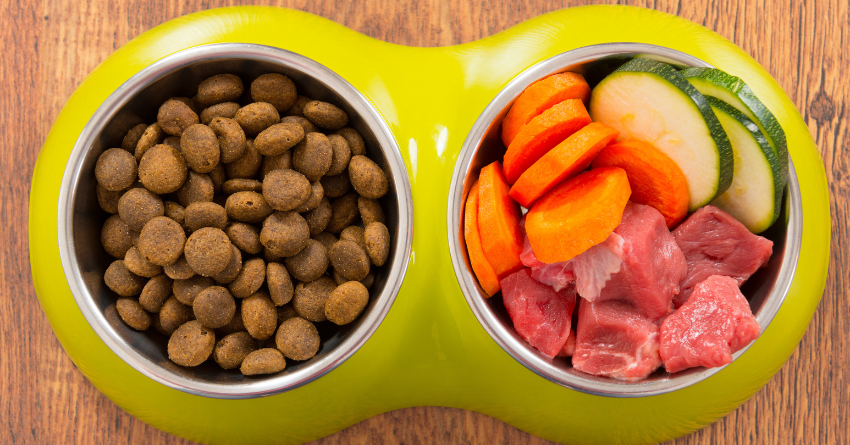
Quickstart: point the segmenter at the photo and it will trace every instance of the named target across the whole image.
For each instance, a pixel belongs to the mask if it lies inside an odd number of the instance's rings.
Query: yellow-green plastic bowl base
[[[39,300],[61,344],[85,376],[111,400],[141,420],[172,434],[207,443],[297,443],[323,437],[376,414],[404,407],[430,405],[457,407],[487,414],[542,438],[569,443],[653,443],[685,435],[717,420],[744,402],[775,374],[797,346],[822,296],[827,272],[830,238],[830,217],[824,167],[807,128],[792,102],[765,70],[733,44],[713,32],[681,18],[646,9],[614,6],[589,6],[558,11],[532,19],[493,36],[464,45],[439,48],[411,48],[378,41],[323,18],[297,11],[267,7],[240,7],[203,11],[165,23],[134,39],[105,60],[74,93],[55,122],[35,165],[31,194],[29,232],[33,278]],[[224,42],[245,42],[275,46],[305,55],[329,67],[361,91],[384,116],[400,145],[412,184],[415,221],[413,251],[405,282],[387,318],[361,350],[328,375],[295,390],[269,397],[245,400],[222,400],[194,396],[159,384],[126,365],[93,332],[78,309],[66,283],[57,248],[57,199],[65,166],[77,136],[103,100],[136,72],[166,55],[192,46]],[[788,147],[799,178],[803,207],[803,238],[798,269],[784,303],[768,329],[737,361],[702,383],[668,394],[644,398],[618,399],[589,395],[558,386],[534,374],[507,355],[483,330],[467,305],[452,270],[447,241],[445,212],[450,181],[458,151],[474,121],[494,96],[515,76],[535,63],[568,50],[592,44],[630,40],[669,47],[690,54],[742,78],[774,113],[787,134]]]

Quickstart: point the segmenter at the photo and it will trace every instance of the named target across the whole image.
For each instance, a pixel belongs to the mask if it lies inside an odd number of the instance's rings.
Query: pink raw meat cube
[[[766,264],[772,253],[772,241],[751,233],[747,228],[730,215],[716,207],[709,205],[698,210],[673,231],[673,235],[688,263],[688,274],[681,283],[681,292],[674,299],[674,307],[680,307],[687,300],[695,285],[712,275],[722,275],[734,278],[740,287],[756,270]]]
[[[501,280],[503,302],[519,336],[548,357],[555,357],[565,344],[570,334],[572,314],[576,303],[576,296],[574,285],[557,292],[550,286],[541,283],[531,277],[531,270],[526,268],[516,272]]]
[[[579,304],[578,322],[576,328],[576,346],[572,361],[574,368],[579,371],[594,375],[605,376],[628,381],[643,380],[661,365],[661,359],[659,355],[658,326],[644,316],[628,302],[613,300],[589,303],[583,300]]]
[[[722,366],[731,362],[733,353],[744,347],[759,336],[761,329],[751,311],[748,303],[740,291],[736,280],[727,276],[714,275],[696,285],[689,299],[679,309],[664,320],[660,329],[660,355],[668,372],[676,372],[696,366],[713,367]]]

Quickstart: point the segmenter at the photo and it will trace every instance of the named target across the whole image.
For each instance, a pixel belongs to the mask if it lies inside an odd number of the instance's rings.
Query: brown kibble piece
[[[232,162],[224,165],[227,178],[231,179],[238,178],[245,178],[252,179],[258,173],[262,163],[262,157],[256,149],[252,140],[246,140],[245,150],[242,156]]]
[[[121,260],[125,257],[126,253],[133,245],[133,230],[121,219],[119,215],[115,214],[106,219],[101,231],[101,242],[106,252],[110,255]]]
[[[268,204],[274,209],[280,211],[287,211],[292,210],[305,203],[310,196],[312,191],[310,183],[304,175],[293,170],[285,169],[274,170],[265,177],[262,184],[263,196]]]
[[[301,125],[294,123],[278,123],[267,128],[258,134],[254,142],[257,150],[260,154],[267,156],[273,156],[282,154],[297,144],[303,139],[305,134]]]
[[[169,335],[182,325],[190,320],[193,315],[191,307],[185,305],[181,303],[174,296],[170,296],[165,302],[159,312],[159,322],[165,334]]]
[[[145,278],[136,275],[129,271],[122,260],[116,260],[109,265],[104,274],[104,281],[108,288],[123,297],[135,296],[140,294],[146,282]]]
[[[258,291],[264,282],[266,269],[265,262],[260,258],[253,258],[243,262],[243,267],[236,279],[227,286],[234,297],[239,298],[246,298]]]
[[[214,169],[207,174],[213,182],[214,193],[218,193],[221,191],[223,184],[227,179],[225,167],[222,163],[219,163]]]
[[[389,253],[390,243],[390,235],[386,226],[379,222],[374,222],[366,226],[364,231],[365,241],[365,249],[370,259],[375,266],[382,266],[386,261]]]
[[[244,332],[250,337],[245,330],[245,329],[241,314],[241,305],[237,300],[236,310],[233,317],[229,323],[223,327],[219,328],[215,330],[217,336],[223,336],[238,332]]]
[[[325,248],[328,252],[332,246],[339,240],[336,236],[327,232],[321,232],[311,237],[320,242]]]
[[[319,101],[311,101],[306,104],[303,109],[304,116],[320,127],[333,131],[343,128],[348,122],[348,117],[344,110],[330,103]]]
[[[285,367],[285,359],[282,353],[276,349],[272,348],[263,348],[249,353],[244,359],[240,367],[241,373],[245,375],[260,375],[276,373],[282,371]]]
[[[294,209],[296,212],[303,213],[315,209],[321,202],[324,196],[324,191],[320,181],[315,181],[310,184],[311,192],[307,200],[302,204]]]
[[[165,274],[172,279],[187,279],[192,277],[197,274],[191,268],[186,260],[184,255],[181,255],[176,261],[163,267]]]
[[[159,194],[171,193],[177,190],[182,186],[186,179],[188,169],[182,155],[175,149],[167,145],[159,144],[149,149],[142,158],[139,164],[138,170],[141,183],[150,191]]]
[[[213,131],[217,138],[221,154],[220,159],[222,163],[228,163],[233,162],[243,156],[247,147],[247,141],[246,136],[242,128],[235,120],[224,117],[216,117],[209,122],[209,126]]]
[[[110,191],[97,184],[96,187],[96,193],[99,206],[105,211],[113,214],[118,212],[117,204],[120,198],[124,193],[124,191]]]
[[[351,158],[351,151],[347,140],[343,137],[337,134],[332,134],[327,136],[332,146],[333,152],[332,163],[326,175],[331,176],[341,174],[345,172]]]
[[[130,298],[119,298],[116,303],[116,310],[124,322],[132,328],[138,331],[145,331],[150,327],[152,320],[151,316],[140,306],[138,301]]]
[[[383,210],[380,203],[376,200],[360,196],[357,201],[361,219],[364,225],[367,225],[373,222],[379,222],[386,225],[384,211]]]
[[[362,137],[358,131],[354,129],[349,127],[339,129],[336,133],[344,137],[348,141],[349,145],[352,155],[365,155],[366,153],[365,143]]]
[[[331,220],[332,214],[332,207],[330,201],[326,198],[322,198],[319,204],[316,208],[305,213],[303,216],[308,225],[310,235],[315,236],[325,230]]]
[[[185,225],[193,232],[205,227],[212,227],[223,230],[227,224],[228,220],[227,213],[223,207],[212,202],[196,202],[189,205],[185,211]]]
[[[225,369],[234,369],[240,367],[243,361],[249,354],[257,349],[256,340],[245,331],[240,331],[229,334],[223,337],[215,346],[213,352],[213,358],[219,366]]]
[[[347,240],[356,242],[360,246],[366,251],[366,247],[365,232],[363,228],[359,226],[349,226],[342,230],[340,234],[340,240]]]
[[[239,109],[234,117],[234,119],[243,129],[247,135],[255,136],[267,128],[280,122],[280,118],[279,114],[272,104],[264,102],[255,102]]]
[[[340,233],[344,228],[355,224],[359,216],[359,210],[357,204],[357,193],[352,192],[335,199],[331,202],[332,210],[331,218],[325,230],[335,234]]]
[[[282,264],[275,262],[269,262],[267,266],[266,279],[268,286],[270,297],[273,302],[276,306],[281,306],[286,304],[291,301],[294,291],[294,286],[286,267]]]
[[[197,98],[198,102],[206,106],[210,106],[226,102],[236,102],[242,95],[244,91],[244,87],[242,81],[238,76],[231,74],[219,74],[206,79],[199,84]]]
[[[285,113],[288,116],[299,116],[303,117],[303,109],[306,104],[312,101],[310,98],[303,96],[298,95],[294,103]]]
[[[178,203],[173,201],[164,201],[164,216],[168,217],[172,219],[179,224],[183,225],[185,218],[185,207]]]
[[[309,238],[305,247],[295,255],[285,259],[286,267],[290,274],[299,281],[306,282],[313,281],[324,275],[329,263],[326,248],[318,241]]]
[[[294,308],[291,304],[287,304],[276,307],[277,311],[277,323],[279,327],[284,321],[294,317],[298,317],[298,315]]]
[[[185,244],[185,257],[190,266],[197,274],[210,277],[223,271],[226,267],[232,254],[230,241],[226,234],[220,229],[213,227],[204,227],[197,230],[190,235]]]
[[[266,102],[272,104],[279,113],[284,113],[296,103],[297,95],[295,84],[287,76],[277,73],[268,73],[260,76],[251,83],[250,91],[252,99],[256,102]]]
[[[203,326],[198,320],[193,320],[185,323],[178,328],[170,337],[168,343],[168,351],[169,359],[175,363],[182,366],[191,367],[199,365],[205,361],[212,353],[215,343],[215,335],[212,330]]]
[[[195,202],[209,202],[213,200],[214,196],[214,185],[212,179],[206,174],[198,173],[190,170],[184,183],[177,192],[177,198],[180,204],[186,207]]]
[[[242,255],[240,250],[235,245],[231,244],[231,256],[225,269],[221,272],[213,276],[213,279],[219,283],[228,284],[236,279],[241,271],[242,267]]]
[[[374,271],[370,270],[366,277],[358,281],[362,284],[368,289],[371,288],[374,281]],[[339,272],[334,269],[332,275],[335,282],[339,285],[354,280],[351,280],[339,274]]]
[[[262,182],[252,179],[237,178],[228,180],[222,185],[222,192],[228,195],[239,192],[245,191],[249,191],[261,193],[262,191]]]
[[[233,244],[246,253],[254,255],[259,253],[264,248],[260,242],[260,232],[257,227],[243,223],[232,223],[226,227],[225,231]]]
[[[338,325],[344,325],[349,323],[356,319],[362,312],[368,303],[369,299],[368,291],[364,285],[357,281],[349,281],[340,285],[332,291],[325,305],[325,314],[328,320]]]
[[[153,313],[159,313],[164,303],[172,294],[172,290],[173,280],[163,273],[150,279],[144,286],[139,297],[139,303],[145,311]]]
[[[236,308],[236,304],[234,299],[230,292],[225,288],[220,286],[210,286],[200,292],[193,302],[193,311],[196,318],[202,324],[209,328],[219,328],[227,325],[235,314]]]
[[[272,171],[278,169],[292,169],[292,154],[291,150],[289,150],[277,156],[264,156],[262,162],[260,178],[264,178]]]
[[[370,270],[371,264],[368,256],[358,244],[352,241],[341,240],[334,244],[328,253],[329,259],[335,270],[339,272],[344,277],[354,281],[358,281],[364,278]]]
[[[300,283],[296,286],[292,302],[295,309],[300,316],[307,320],[315,322],[325,321],[326,317],[324,313],[325,304],[332,291],[337,287],[336,283],[330,277],[324,276],[314,281]]]
[[[169,99],[160,106],[157,116],[157,122],[165,133],[174,136],[181,136],[184,130],[192,125],[200,122],[196,113],[183,101],[173,99]]]
[[[120,191],[128,188],[135,182],[137,175],[137,165],[134,156],[127,151],[120,148],[112,148],[105,151],[99,156],[95,166],[95,177],[99,185],[110,191]]]
[[[221,117],[231,119],[233,118],[240,107],[239,103],[233,102],[222,102],[205,108],[200,114],[200,122],[206,125],[210,125],[214,118]]]
[[[314,357],[318,352],[320,345],[320,337],[318,331],[314,325],[308,321],[300,317],[293,317],[282,322],[276,334],[275,342],[278,350],[282,352],[286,358],[302,361]]]
[[[274,254],[283,257],[293,256],[306,246],[309,236],[309,228],[306,221],[299,213],[291,212],[276,212],[269,216],[264,222],[260,234],[260,242]]]
[[[238,221],[253,223],[257,223],[267,218],[273,211],[261,193],[253,192],[245,192],[238,192],[231,195],[226,199],[225,209],[229,217]]]
[[[159,123],[154,123],[146,128],[136,145],[134,156],[137,161],[140,161],[144,155],[149,149],[163,141],[164,134]]]
[[[163,266],[170,264],[177,260],[183,253],[186,237],[182,227],[178,223],[171,219],[164,216],[159,216],[150,220],[143,228],[139,236],[138,247],[139,251],[151,262],[158,265]]]
[[[214,285],[212,279],[198,275],[195,275],[187,279],[178,279],[173,281],[172,290],[174,296],[183,304],[191,307],[198,295],[205,289]]]
[[[324,192],[324,196],[331,199],[340,197],[348,193],[351,188],[351,183],[346,173],[333,176],[324,176],[320,179],[320,183],[322,184]]]
[[[165,138],[162,142],[162,143],[170,146],[175,149],[181,152],[180,137],[174,136],[170,136]]]
[[[140,231],[148,221],[158,216],[164,216],[164,205],[161,199],[156,195],[144,188],[132,188],[122,195],[118,203],[118,213],[123,221],[128,225],[131,230]]]
[[[281,119],[280,123],[294,123],[299,125],[303,128],[305,135],[312,132],[320,132],[321,130],[313,123],[305,117],[301,116],[286,116]]]
[[[199,173],[209,173],[219,162],[221,153],[217,136],[215,132],[208,126],[201,124],[195,124],[187,127],[182,133],[180,144],[183,156],[187,165],[193,170]]]
[[[385,195],[388,190],[388,184],[386,175],[380,167],[367,157],[360,155],[352,157],[348,169],[351,183],[358,194],[371,199],[376,199]]]
[[[126,254],[124,259],[124,263],[128,270],[133,273],[142,277],[150,278],[159,275],[163,270],[161,266],[149,262],[138,250],[135,246],[129,249]]]
[[[121,148],[127,151],[132,155],[134,154],[139,141],[144,133],[148,126],[144,123],[140,123],[130,129],[127,133],[122,140],[122,144]]]
[[[265,292],[257,292],[243,300],[241,308],[243,321],[246,329],[251,336],[259,340],[265,340],[273,335],[277,326],[277,313],[274,304]]]
[[[311,181],[315,181],[321,178],[327,172],[331,165],[333,157],[333,149],[329,140],[324,134],[315,132],[305,134],[303,141],[297,144],[293,149],[293,155],[292,160],[294,169],[303,174]]]

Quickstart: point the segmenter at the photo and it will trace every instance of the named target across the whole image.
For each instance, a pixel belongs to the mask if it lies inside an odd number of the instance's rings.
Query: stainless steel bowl
[[[649,57],[679,66],[711,66],[689,55],[663,47],[636,43],[611,43],[585,47],[566,52],[534,65],[516,77],[488,105],[474,124],[464,143],[455,167],[448,199],[448,240],[455,272],[468,304],[486,331],[509,355],[540,376],[558,384],[586,393],[616,397],[636,397],[662,394],[692,385],[713,375],[722,368],[695,368],[672,374],[659,370],[643,381],[632,383],[594,376],[575,371],[568,360],[562,358],[550,359],[529,345],[517,335],[499,294],[488,299],[475,278],[470,265],[463,235],[463,203],[481,168],[502,158],[505,149],[500,138],[500,122],[517,96],[532,83],[551,74],[567,71],[581,72],[592,86],[627,60],[637,55]],[[767,266],[754,274],[742,288],[764,333],[783,301],[795,272],[802,236],[802,213],[800,193],[793,165],[789,165],[789,179],[782,211],[778,221],[762,235],[774,241],[773,255]],[[746,352],[746,347],[732,356],[736,358]]]
[[[167,386],[193,394],[219,398],[248,398],[270,395],[296,388],[320,377],[338,366],[358,350],[375,331],[388,312],[398,292],[408,265],[412,240],[412,198],[409,180],[398,146],[388,126],[372,104],[340,76],[311,59],[277,48],[248,44],[216,44],[191,48],[168,56],[145,68],[117,89],[97,110],[80,135],[71,153],[61,186],[58,205],[58,232],[60,256],[66,277],[77,304],[92,328],[119,357],[141,373]],[[365,140],[369,157],[383,168],[389,178],[390,192],[381,199],[391,235],[391,249],[386,265],[377,271],[367,308],[355,322],[340,328],[324,322],[319,327],[323,341],[316,357],[301,363],[290,362],[282,373],[261,377],[244,377],[237,370],[225,371],[209,361],[198,367],[186,368],[175,365],[167,357],[167,338],[153,331],[137,332],[126,326],[115,311],[116,296],[104,286],[103,273],[113,259],[106,254],[100,243],[100,229],[108,215],[99,208],[95,193],[94,166],[99,155],[106,149],[120,145],[123,135],[137,123],[154,123],[159,105],[170,96],[190,96],[204,78],[221,73],[238,74],[248,86],[253,79],[269,71],[285,74],[295,82],[301,95],[333,103],[344,109],[350,117],[349,126],[359,131]]]

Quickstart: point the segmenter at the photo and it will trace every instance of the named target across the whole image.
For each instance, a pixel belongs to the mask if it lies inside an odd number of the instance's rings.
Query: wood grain
[[[0,221],[3,225],[0,269],[0,443],[186,443],[134,419],[103,396],[78,372],[59,344],[39,306],[33,288],[28,259],[27,222],[30,180],[37,153],[64,102],[90,71],[118,47],[157,24],[196,10],[248,2],[216,0],[171,0],[163,1],[97,0],[70,2],[22,0],[0,2],[0,80],[0,173]],[[748,443],[848,443],[850,439],[850,343],[850,306],[846,297],[850,272],[848,221],[850,210],[850,139],[848,135],[850,92],[846,67],[850,64],[850,15],[847,0],[785,1],[764,0],[616,1],[666,11],[707,26],[742,47],[768,70],[788,93],[804,117],[823,157],[831,192],[832,234],[831,264],[825,295],[805,336],[789,361],[765,388],[736,411],[709,427],[675,442],[681,444]],[[604,2],[529,0],[505,2],[446,0],[369,0],[317,1],[295,0],[269,3],[303,10],[324,16],[370,36],[403,45],[440,46],[473,41],[540,14],[565,7]],[[549,443],[485,415],[451,408],[421,407],[399,410],[376,416],[316,442],[320,444],[507,443]]]

